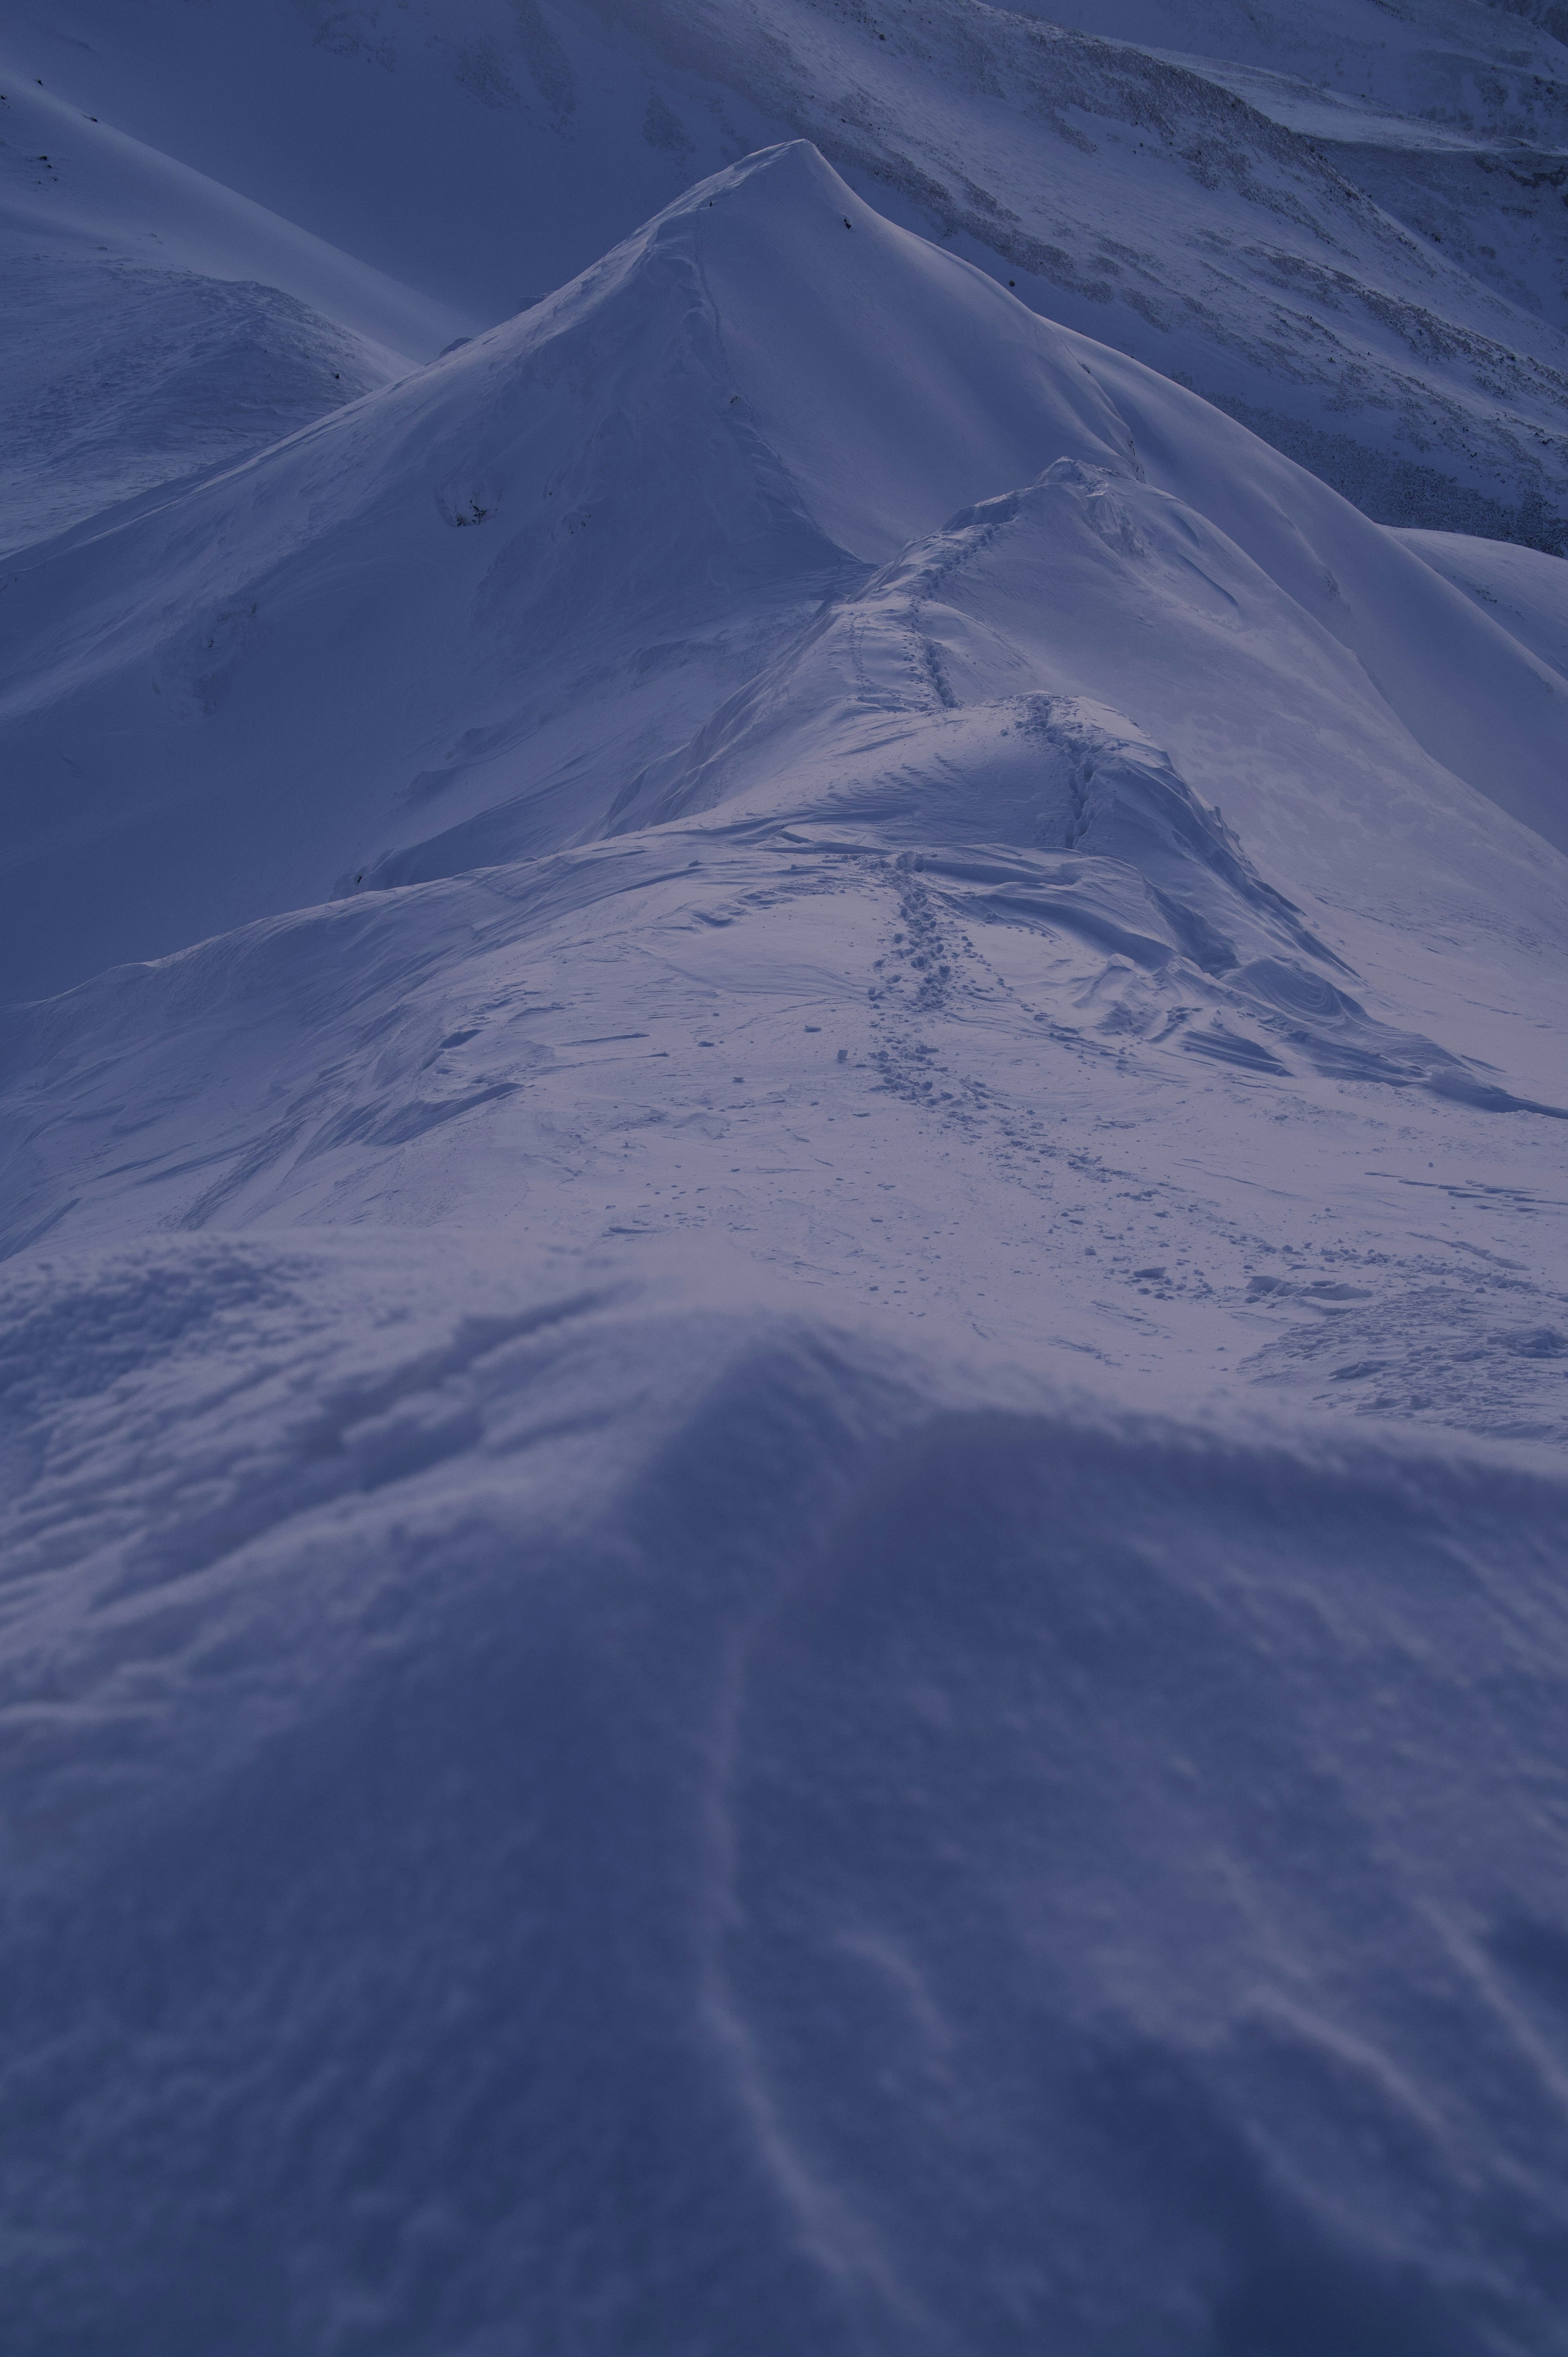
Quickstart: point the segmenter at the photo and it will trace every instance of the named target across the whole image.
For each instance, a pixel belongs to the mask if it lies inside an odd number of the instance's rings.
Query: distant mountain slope
[[[0,296],[6,329],[0,340],[0,554],[33,543],[159,486],[228,465],[426,360],[471,320],[404,288],[242,197],[98,122],[7,66],[0,70]]]
[[[1044,313],[1195,384],[1384,521],[1560,544],[1568,517],[1568,350],[1556,254],[1568,54],[1550,33],[1460,0],[1427,0],[1395,21],[1370,5],[1313,10],[1288,24],[1245,11],[1162,6],[1075,32],[964,0],[894,0],[874,16],[814,0],[447,0],[355,9],[149,0],[134,20],[91,0],[43,0],[27,55],[50,83],[435,296],[493,320],[568,278],[683,185],[768,140],[803,134],[877,207],[974,259]],[[1384,138],[1331,105],[1297,124],[1277,77],[1284,59],[1298,80],[1344,68],[1349,95],[1412,118],[1476,127],[1462,186],[1423,182],[1420,161],[1391,166]],[[1121,30],[1213,56],[1187,59],[1091,37]],[[1443,180],[1442,143],[1417,130],[1416,144]]]
[[[1192,54],[1208,65],[1234,65],[1294,80],[1328,99],[1335,95],[1409,121],[1410,136],[1439,124],[1480,137],[1562,146],[1568,138],[1568,21],[1558,0],[1413,0],[1391,8],[1380,0],[1314,0],[1303,6],[1283,0],[1026,0],[1021,12],[1113,39]]]
[[[26,73],[18,63],[16,28],[6,27],[0,111],[0,224],[7,253],[29,259],[123,265],[242,284],[263,283],[403,364],[426,360],[476,319],[440,296],[423,295],[236,190],[115,128]]]
[[[1407,778],[1444,795],[1456,775],[1554,843],[1568,841],[1558,752],[1568,701],[1562,680],[1412,554],[1245,431],[1155,374],[1040,320],[969,266],[878,219],[802,143],[768,152],[701,187],[553,300],[203,487],[18,560],[0,593],[0,722],[6,733],[6,932],[12,990],[36,988],[351,886],[377,858],[508,807],[507,825],[445,856],[460,866],[591,838],[607,825],[639,770],[673,751],[834,596],[972,503],[1017,490],[1061,458],[1170,494],[1208,522],[1225,588],[1177,563],[1166,621],[1215,605],[1199,655],[1171,668],[1220,711],[1252,711],[1240,649],[1255,632],[1333,719],[1365,711],[1368,749],[1330,773],[1377,780],[1375,807],[1391,813]],[[1019,683],[1090,694],[1179,732],[1182,689],[1167,709],[1150,673],[1122,683],[1122,582],[1082,664],[1036,653]],[[1200,720],[1193,781],[1272,835],[1287,824]],[[1320,791],[1298,749],[1294,790],[1316,805]],[[1038,553],[1042,587],[1053,578],[1048,531]]]
[[[401,372],[392,360],[266,285],[118,264],[50,258],[0,264],[0,298],[9,328],[0,356],[0,557],[150,490],[231,463]]]

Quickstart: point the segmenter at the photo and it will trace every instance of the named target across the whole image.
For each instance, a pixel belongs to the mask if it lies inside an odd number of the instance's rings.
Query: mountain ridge
[[[0,361],[0,393],[39,429],[0,454],[33,506],[0,585],[0,2341],[8,2357],[626,2357],[628,2351],[832,2357],[1566,2357],[1568,1308],[1568,564],[1538,549],[1428,528],[1520,490],[1501,453],[1552,327],[1542,292],[1510,378],[1460,380],[1514,313],[1306,147],[1398,101],[1391,187],[1462,188],[1556,103],[1500,70],[1468,0],[1320,0],[1206,63],[1230,0],[1106,0],[1106,23],[1197,45],[1178,69],[980,6],[493,0],[26,4],[191,172],[130,165],[122,244],[92,240],[108,145],[17,156],[0,101],[0,270],[37,298]],[[1264,387],[1381,466],[1433,465],[1423,524],[1383,525],[1173,374],[1178,304],[1232,407]],[[321,252],[191,180],[215,162],[338,242]],[[1497,285],[1536,266],[1541,192],[1495,255]],[[400,336],[375,353],[333,310],[373,296]],[[1449,401],[1497,437],[1461,485]],[[1003,249],[1048,239],[1071,266],[1026,281]],[[310,263],[324,308],[245,272]],[[1298,86],[1333,36],[1348,87]]]
[[[1193,496],[1316,630],[1346,645],[1401,724],[1483,791],[1550,836],[1566,827],[1548,716],[1565,694],[1560,676],[1411,553],[1182,389],[1038,319],[979,273],[878,220],[803,142],[729,168],[540,307],[212,480],[12,569],[0,706],[11,741],[13,957],[46,936],[69,957],[66,899],[86,900],[124,953],[160,949],[274,907],[320,898],[387,856],[388,773],[413,773],[396,822],[409,845],[473,769],[467,823],[500,798],[485,779],[528,778],[509,837],[492,838],[485,856],[532,854],[604,825],[643,744],[660,754],[800,627],[823,598],[975,499],[1007,494],[1066,454]],[[588,699],[568,684],[601,675],[607,660],[623,680],[618,699]],[[82,790],[65,802],[50,785],[66,737]],[[279,833],[279,779],[292,778],[303,822]],[[134,902],[118,890],[129,844],[148,878]],[[1499,683],[1481,726],[1470,694],[1482,669]]]

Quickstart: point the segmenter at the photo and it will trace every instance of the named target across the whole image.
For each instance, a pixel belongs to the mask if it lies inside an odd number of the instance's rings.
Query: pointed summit
[[[1541,748],[1563,686],[1413,555],[1241,427],[1139,366],[1041,319],[973,267],[877,216],[804,141],[754,155],[692,189],[587,272],[529,311],[211,480],[28,554],[25,594],[6,600],[0,694],[5,745],[0,992],[32,993],[356,886],[379,861],[439,835],[464,864],[489,864],[600,834],[633,778],[693,738],[726,698],[794,642],[811,614],[969,508],[1033,482],[1059,459],[1178,497],[1288,600],[1300,626],[1348,646],[1416,740],[1530,823],[1568,839],[1555,764]],[[1484,733],[1468,692],[1478,665],[1498,680]],[[1136,712],[1122,680],[1090,692]],[[60,791],[62,729],[70,742],[70,793]],[[1101,649],[1121,661],[1122,619]]]

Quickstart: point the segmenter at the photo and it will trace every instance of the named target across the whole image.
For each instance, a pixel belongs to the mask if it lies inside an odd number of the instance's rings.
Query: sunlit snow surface
[[[351,348],[366,377],[280,443],[156,479],[158,363],[124,371],[123,505],[14,554],[0,595],[6,1006],[0,1017],[0,1736],[5,1741],[0,2341],[27,2357],[1058,2352],[1109,2357],[1489,2357],[1568,2349],[1568,1254],[1567,565],[1533,548],[1376,524],[1229,416],[882,217],[800,141],[725,168],[553,296],[424,367],[414,298],[245,214],[303,369]],[[62,248],[50,333],[78,334],[86,285]],[[174,280],[103,320],[163,333]]]

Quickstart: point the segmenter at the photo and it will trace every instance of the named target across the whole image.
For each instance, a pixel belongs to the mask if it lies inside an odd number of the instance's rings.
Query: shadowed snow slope
[[[1535,550],[1451,533],[1412,531],[1398,537],[1467,594],[1525,646],[1568,680],[1568,565]]]
[[[395,2349],[475,2357],[507,2349],[851,2352],[1471,2352],[1561,2350],[1567,2247],[1562,1720],[1568,1698],[1561,1480],[1525,1458],[1339,1435],[1219,1434],[1091,1408],[1026,1379],[982,1379],[776,1312],[729,1315],[601,1275],[533,1287],[479,1243],[298,1239],[281,1246],[206,1240],[16,1268],[4,1287],[0,1446],[27,1480],[6,1518],[4,2257],[0,2316],[16,2355]]]
[[[81,111],[12,60],[7,63],[0,124],[0,234],[7,253],[36,261],[95,261],[106,273],[128,264],[187,278],[264,285],[402,362],[426,360],[474,318],[444,301],[419,294],[227,186]],[[230,95],[244,105],[252,98],[236,76]]]
[[[57,985],[115,957],[155,952],[362,877],[373,859],[506,802],[510,818],[458,865],[590,838],[648,757],[667,753],[831,597],[967,508],[1074,462],[1027,506],[1041,598],[1058,565],[1053,523],[1124,576],[1120,621],[1093,643],[1117,672],[1147,625],[1140,600],[1207,640],[1200,691],[1185,652],[1167,663],[1208,702],[1238,696],[1249,631],[1265,631],[1284,701],[1364,716],[1393,777],[1434,775],[1420,748],[1552,843],[1568,844],[1559,749],[1568,716],[1564,682],[1421,560],[1234,423],[1146,370],[1037,318],[977,272],[878,218],[800,142],[718,175],[548,303],[214,480],[25,555],[5,586],[0,714],[7,742],[4,911],[9,988]],[[1027,659],[1043,684],[1096,688],[1036,645]],[[1156,549],[1129,522],[1122,489],[1155,533]]]
[[[467,322],[212,181],[91,119],[27,77],[0,68],[0,290],[7,328],[0,352],[0,553],[22,547],[145,491],[232,462],[434,355]]]

